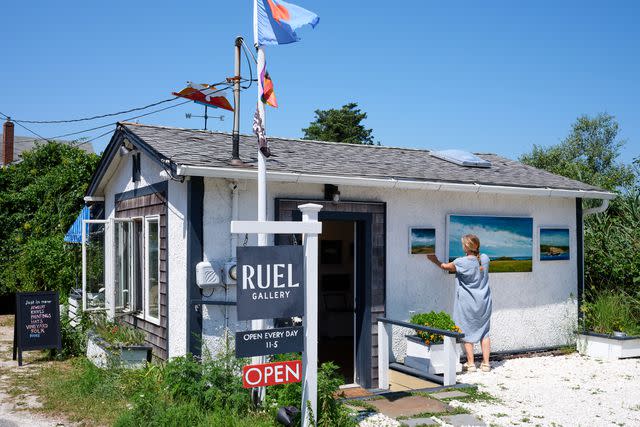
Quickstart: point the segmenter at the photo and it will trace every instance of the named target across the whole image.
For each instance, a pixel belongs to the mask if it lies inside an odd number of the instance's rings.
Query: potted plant
[[[127,368],[141,368],[151,361],[151,346],[144,344],[145,340],[144,332],[121,321],[108,321],[104,315],[93,316],[93,328],[88,331],[87,358],[100,368],[122,367]]]
[[[593,357],[614,360],[623,358],[640,356],[640,302],[622,291],[615,292],[609,291],[600,293],[590,300],[583,302],[581,309],[583,317],[580,331],[577,338],[577,349],[581,354]]]
[[[442,374],[444,371],[445,361],[445,357],[443,341],[443,336],[429,333],[424,331],[416,330],[416,335],[406,335],[406,353],[404,365],[431,374]],[[456,326],[449,314],[443,311],[439,312],[432,311],[427,313],[416,313],[410,319],[410,323],[449,331],[460,332],[460,328]],[[458,354],[458,360],[461,353],[461,349],[460,345],[456,345],[456,350]],[[457,373],[462,370],[462,365],[458,363],[456,369]]]

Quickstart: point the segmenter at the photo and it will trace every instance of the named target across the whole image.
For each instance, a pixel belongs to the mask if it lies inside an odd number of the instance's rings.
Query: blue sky
[[[411,242],[412,246],[434,246],[436,241],[435,234],[435,229],[429,228],[425,229],[417,228],[413,228],[411,231]]]
[[[474,216],[451,215],[449,219],[448,233],[450,258],[464,256],[461,241],[461,237],[466,234],[475,234],[480,240],[481,245],[480,252],[486,254],[492,258],[504,256],[515,257],[532,257],[532,218],[508,217]]]
[[[370,115],[366,124],[374,130],[374,137],[385,145],[439,149],[458,148],[482,152],[494,152],[513,158],[530,150],[533,144],[548,145],[561,141],[578,115],[608,112],[616,116],[628,143],[622,159],[629,162],[640,154],[640,24],[640,4],[636,1],[538,1],[525,4],[511,1],[443,2],[408,0],[390,3],[379,1],[299,0],[295,3],[314,11],[322,18],[316,30],[301,29],[301,43],[268,48],[267,59],[280,107],[268,110],[267,131],[268,135],[299,137],[316,109],[337,107],[354,100]],[[183,88],[185,81],[214,82],[233,74],[233,37],[242,35],[252,42],[252,1],[128,1],[92,2],[72,0],[57,2],[38,0],[27,2],[9,2],[2,6],[0,38],[3,42],[0,72],[0,111],[19,119],[66,119],[117,111],[168,98],[171,91]],[[186,105],[141,119],[143,123],[200,128],[202,119],[185,120],[184,113],[202,114],[202,106]],[[112,120],[58,126],[32,125],[34,131],[49,137],[104,124]],[[253,87],[242,96],[242,132],[250,132],[256,94]],[[211,128],[230,131],[232,115],[225,112],[225,122],[211,121]],[[98,149],[105,147],[107,136],[96,141]],[[85,134],[94,138],[105,130]]]
[[[569,229],[540,229],[540,245],[566,246],[569,246]]]

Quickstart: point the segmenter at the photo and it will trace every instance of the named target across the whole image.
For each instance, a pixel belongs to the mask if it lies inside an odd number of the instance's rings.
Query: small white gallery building
[[[602,199],[603,206],[614,194],[492,154],[477,155],[491,164],[478,167],[448,161],[423,150],[274,138],[268,139],[273,156],[268,159],[268,220],[301,220],[297,206],[310,201],[324,206],[319,215],[324,227],[319,239],[319,361],[334,360],[348,379],[367,388],[377,385],[377,317],[408,321],[411,314],[430,310],[453,312],[454,278],[429,263],[424,254],[412,254],[411,228],[429,229],[435,239],[435,253],[444,261],[458,237],[449,238],[452,216],[528,219],[518,240],[530,249],[528,254],[515,253],[515,260],[529,261],[524,272],[491,273],[490,282],[493,297],[492,338],[495,351],[518,351],[558,346],[574,342],[583,277],[582,229],[583,225],[582,199]],[[257,220],[257,163],[255,136],[240,136],[240,156],[245,166],[231,166],[232,134],[125,123],[120,123],[107,147],[85,196],[95,222],[90,224],[85,246],[84,302],[87,308],[122,313],[124,320],[146,331],[147,339],[158,359],[219,351],[225,344],[226,331],[250,330],[249,322],[236,321],[234,280],[225,273],[238,245],[257,245],[256,236],[231,235],[231,220]],[[540,230],[545,227],[569,231],[563,259],[542,261]],[[196,264],[209,260],[227,285],[203,291],[196,284]],[[509,240],[509,230],[486,229],[484,250],[489,250],[493,240]],[[403,359],[403,335],[401,330],[395,335],[391,358]],[[301,237],[284,235],[269,239],[271,244],[292,244]]]

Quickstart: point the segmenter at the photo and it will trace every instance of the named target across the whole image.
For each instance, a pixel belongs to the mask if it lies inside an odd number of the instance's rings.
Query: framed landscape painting
[[[435,254],[435,228],[410,227],[409,233],[410,253],[413,254]]]
[[[540,230],[539,240],[540,254],[540,261],[545,261],[570,260],[570,236],[568,228],[552,227],[541,227]]]
[[[493,273],[510,272],[532,272],[533,244],[533,219],[528,217],[489,216],[474,215],[448,215],[448,257],[450,262],[459,257],[465,256],[462,246],[461,239],[466,234],[476,234],[480,241],[480,252],[490,256],[490,266],[489,271]]]

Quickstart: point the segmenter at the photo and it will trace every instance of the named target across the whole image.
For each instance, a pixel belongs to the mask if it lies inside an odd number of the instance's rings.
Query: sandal
[[[477,369],[474,363],[469,364],[468,362],[462,365],[463,369],[463,371],[470,372],[475,372]]]
[[[489,363],[485,364],[483,361],[480,366],[481,371],[485,372],[489,372],[491,371],[491,367]]]

